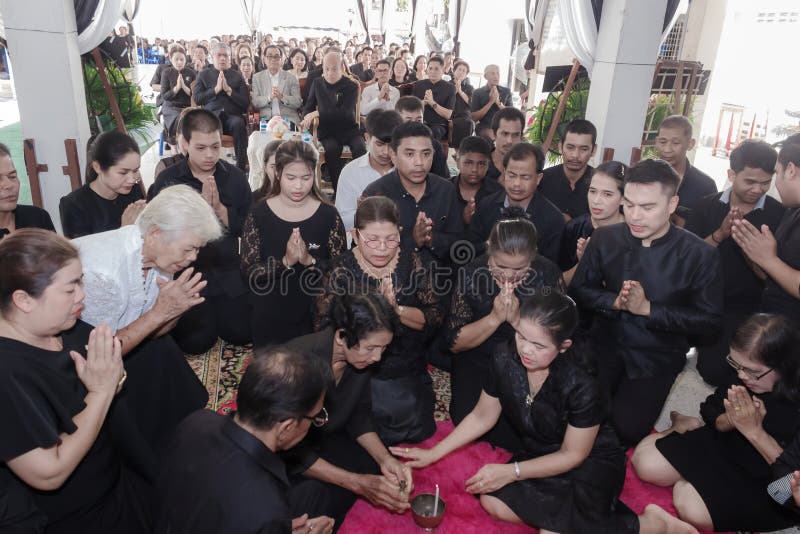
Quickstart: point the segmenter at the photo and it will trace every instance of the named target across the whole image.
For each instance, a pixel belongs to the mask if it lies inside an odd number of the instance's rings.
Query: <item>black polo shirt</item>
[[[718,192],[716,185],[713,179],[706,174],[690,164],[687,158],[686,165],[686,171],[678,189],[679,203],[676,214],[684,219],[688,219],[691,210],[697,202],[708,195],[712,195]]]
[[[553,262],[557,264],[559,257],[561,237],[565,224],[563,216],[559,209],[543,195],[534,194],[526,209],[527,213],[537,229],[538,237],[538,252]],[[507,196],[504,189],[483,199],[478,205],[474,216],[465,234],[465,238],[472,243],[477,255],[483,254],[486,250],[486,242],[490,232],[495,223],[500,220],[502,211],[507,205]]]
[[[487,171],[486,176],[487,179],[491,179],[499,182],[499,179],[502,173],[495,165],[491,157],[490,157]]]
[[[588,192],[594,168],[587,165],[586,170],[576,183],[574,189],[570,185],[569,181],[564,171],[564,165],[560,164],[544,170],[542,179],[538,188],[538,192],[543,194],[565,214],[573,218],[589,213]]]
[[[800,208],[793,208],[786,211],[779,226],[774,235],[777,242],[778,257],[785,263],[795,270],[800,270]],[[800,325],[800,301],[788,293],[776,282],[770,278],[767,278],[761,301],[761,311],[781,314],[791,318]]]
[[[476,209],[478,204],[485,198],[504,189],[497,181],[484,178],[480,187],[475,195]],[[459,186],[460,174],[449,179],[456,189],[457,198],[462,210],[467,206],[468,200],[462,197]]]
[[[208,410],[201,410],[191,414],[181,422],[165,450],[155,488],[155,534],[213,534],[225,532],[290,534],[292,514],[286,496],[289,486],[286,469],[281,459],[262,442],[234,422],[231,416],[224,416]]]
[[[422,100],[427,90],[431,90],[435,102],[439,105],[452,111],[455,107],[455,100],[456,96],[455,87],[449,82],[442,80],[434,84],[428,78],[414,83],[412,94]],[[423,119],[425,124],[430,125],[441,125],[448,128],[448,120],[440,116],[431,106],[425,105]]]
[[[471,112],[480,111],[489,101],[490,86],[488,84],[475,90],[473,93],[471,101]],[[494,114],[501,108],[495,103],[489,109],[485,115],[480,120],[476,126],[476,132],[484,128],[490,128]],[[505,107],[509,107],[513,105],[512,95],[510,89],[502,86],[497,86],[499,98]]]
[[[764,284],[756,275],[748,263],[745,256],[732,237],[728,237],[717,246],[720,256],[724,279],[724,311],[741,315],[753,313],[757,310]],[[730,209],[729,192],[723,192],[707,196],[695,204],[686,223],[685,228],[704,240],[719,228]],[[785,210],[779,202],[770,196],[764,196],[764,206],[753,210],[743,217],[757,228],[766,224],[773,233],[777,230]]]
[[[385,196],[393,200],[398,207],[400,213],[401,237],[401,246],[406,250],[413,250],[417,247],[413,237],[413,230],[419,212],[424,212],[433,222],[433,237],[430,249],[437,258],[445,262],[449,261],[450,246],[459,238],[463,231],[462,208],[458,201],[456,188],[448,181],[434,174],[427,174],[425,191],[419,202],[403,187],[398,172],[394,170],[370,184],[364,189],[363,196]]]

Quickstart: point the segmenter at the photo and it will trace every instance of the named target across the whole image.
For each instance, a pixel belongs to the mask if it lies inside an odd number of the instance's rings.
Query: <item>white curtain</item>
[[[559,14],[567,42],[571,50],[582,66],[584,66],[589,76],[591,77],[597,40],[597,28],[590,0],[559,0]]]
[[[468,0],[451,0],[449,6],[449,18],[448,23],[451,35],[454,39],[456,37],[456,28],[463,29],[463,23],[468,7]],[[460,2],[460,17],[458,17],[459,13],[458,5]],[[459,30],[459,40],[461,37],[461,33]]]
[[[528,40],[533,39],[538,46],[542,36],[545,19],[550,0],[529,0],[529,8],[527,14],[527,23],[525,24],[526,36]]]
[[[260,23],[263,6],[263,0],[240,0],[240,3],[246,23],[252,35],[257,30]]]
[[[89,26],[77,37],[80,55],[89,52],[102,43],[109,35],[121,17],[124,8],[126,4],[126,0],[103,0],[98,6],[97,10],[93,19]]]

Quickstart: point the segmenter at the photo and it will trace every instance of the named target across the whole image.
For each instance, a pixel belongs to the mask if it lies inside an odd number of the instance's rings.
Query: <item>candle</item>
[[[435,486],[435,489],[436,487],[433,515],[435,517],[437,516],[438,508],[438,504],[440,492],[440,489],[437,483]]]

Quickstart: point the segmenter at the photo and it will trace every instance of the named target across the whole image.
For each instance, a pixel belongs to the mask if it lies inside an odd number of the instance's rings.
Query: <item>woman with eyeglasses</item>
[[[758,314],[750,317],[738,328],[730,344],[729,365],[736,370],[738,381],[727,388],[718,388],[701,406],[702,421],[684,416],[679,417],[671,429],[645,438],[637,447],[631,461],[641,479],[660,486],[673,486],[673,501],[679,516],[700,530],[712,531],[773,531],[787,528],[797,523],[797,516],[771,499],[765,488],[773,479],[772,466],[800,428],[800,336],[795,325],[788,318],[778,315]]]
[[[244,225],[241,256],[241,269],[250,289],[253,343],[256,348],[287,341],[313,331],[313,296],[319,293],[321,273],[331,258],[342,253],[347,245],[343,223],[335,207],[328,202],[320,191],[316,182],[317,151],[309,144],[299,141],[286,141],[279,146],[275,154],[275,179],[268,197],[253,205]]]
[[[487,243],[487,252],[466,265],[453,293],[449,312],[444,329],[445,346],[451,350],[451,392],[450,415],[455,424],[459,424],[477,405],[493,352],[513,340],[515,327],[519,319],[519,304],[525,297],[549,291],[566,292],[561,273],[555,264],[537,253],[537,233],[533,224],[519,210],[511,209],[491,230]],[[495,426],[483,439],[512,451],[520,447],[519,437],[503,415]]]
[[[328,314],[335,295],[373,293],[384,295],[399,317],[401,324],[392,342],[387,348],[372,380],[372,411],[376,430],[383,443],[418,442],[428,438],[435,432],[434,412],[434,398],[431,378],[427,371],[426,350],[428,344],[443,322],[445,310],[440,294],[433,285],[433,274],[430,267],[432,257],[424,250],[408,250],[400,247],[399,210],[392,200],[385,197],[369,197],[358,204],[351,233],[355,247],[333,259],[330,270],[323,277],[322,286],[324,293],[317,301],[317,326]]]
[[[397,314],[386,298],[376,292],[349,295],[336,295],[330,302],[328,315],[322,320],[323,330],[290,341],[285,347],[304,353],[309,353],[330,365],[335,384],[327,392],[324,409],[313,422],[313,426],[307,436],[289,455],[290,472],[299,474],[291,479],[293,488],[290,493],[298,500],[296,509],[302,509],[311,515],[323,515],[335,518],[337,529],[359,495],[377,506],[403,513],[408,507],[408,496],[412,488],[411,471],[390,454],[376,432],[373,421],[371,399],[371,380],[373,368],[381,359],[399,327]],[[305,502],[316,502],[319,507],[301,505]]]

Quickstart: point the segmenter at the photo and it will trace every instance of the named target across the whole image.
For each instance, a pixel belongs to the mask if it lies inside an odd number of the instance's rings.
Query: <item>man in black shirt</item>
[[[218,337],[234,345],[244,345],[251,341],[249,293],[240,273],[239,239],[242,234],[244,222],[252,204],[252,195],[247,179],[242,171],[218,158],[221,141],[221,125],[218,118],[208,110],[194,109],[186,113],[181,120],[182,148],[187,157],[159,174],[148,192],[148,202],[165,188],[174,185],[185,184],[200,192],[213,209],[226,230],[222,238],[201,248],[194,266],[208,283],[202,294],[206,300],[182,315],[171,334],[185,353],[199,354],[211,349]]]
[[[596,149],[596,128],[591,122],[583,119],[576,119],[567,124],[563,137],[560,144],[563,163],[546,169],[538,189],[543,194],[561,210],[567,221],[589,212],[588,194],[593,168],[588,164]]]
[[[511,91],[507,88],[499,85],[500,78],[499,65],[487,65],[484,70],[484,74],[487,84],[473,92],[470,106],[472,118],[476,123],[475,134],[481,136],[488,137],[488,130],[493,128],[493,117],[499,111],[513,105]]]
[[[241,74],[237,71],[230,68],[230,49],[224,43],[216,43],[212,51],[213,68],[208,68],[198,72],[194,89],[194,99],[198,105],[210,111],[219,117],[223,127],[222,133],[233,137],[237,160],[237,166],[244,171],[247,164],[247,148],[248,138],[244,116],[250,103],[249,90]]]
[[[494,134],[494,148],[491,156],[487,173],[487,178],[493,179],[502,183],[504,167],[504,160],[506,155],[513,145],[522,141],[522,135],[525,125],[525,115],[519,110],[512,107],[507,107],[495,113],[491,123],[491,127]]]
[[[370,82],[374,80],[375,76],[373,69],[371,67],[371,62],[373,54],[373,50],[371,47],[367,46],[356,54],[355,58],[358,63],[350,66],[350,72],[362,82]]]
[[[342,59],[341,53],[335,49],[330,49],[323,58],[323,74],[309,88],[305,105],[305,115],[300,127],[310,129],[315,119],[319,119],[318,130],[318,139],[324,148],[325,162],[335,191],[343,165],[341,158],[342,150],[345,145],[349,146],[354,160],[366,153],[365,143],[358,126],[356,107],[359,96],[359,88],[357,83],[343,76]]]
[[[392,138],[390,151],[395,170],[373,182],[364,190],[363,197],[381,195],[392,199],[399,208],[401,231],[401,247],[407,250],[428,247],[437,258],[445,263],[449,261],[450,247],[463,232],[462,209],[458,202],[455,187],[445,179],[430,173],[433,151],[430,128],[417,122],[406,122],[395,128]]]
[[[688,118],[680,115],[675,115],[665,118],[660,124],[655,146],[659,157],[671,165],[680,178],[680,183],[677,193],[679,200],[678,208],[673,216],[672,222],[682,227],[695,203],[705,196],[717,193],[717,188],[714,180],[691,164],[686,156],[687,152],[693,149],[695,144],[691,123]]]
[[[395,109],[400,115],[403,122],[414,122],[423,123],[423,117],[424,103],[418,98],[410,95],[400,97],[395,105]],[[430,172],[443,178],[449,178],[450,174],[447,163],[447,156],[441,143],[437,139],[432,139],[434,151]]]
[[[479,203],[465,235],[466,240],[472,243],[478,256],[486,251],[486,242],[493,225],[501,219],[504,208],[513,207],[520,207],[529,215],[537,230],[538,235],[537,252],[555,263],[558,261],[561,237],[565,222],[558,208],[536,191],[542,175],[542,167],[544,163],[544,154],[539,146],[526,143],[518,143],[509,150],[504,159],[505,177],[503,184],[504,189],[486,197]]]
[[[731,236],[733,220],[743,219],[749,221],[756,229],[766,225],[772,232],[776,230],[785,211],[778,201],[766,194],[771,184],[778,152],[764,142],[747,140],[731,151],[728,178],[732,185],[724,192],[711,195],[700,200],[690,214],[685,227],[719,251],[723,271],[724,285],[724,324],[722,333],[715,343],[698,346],[697,368],[706,382],[718,387],[725,387],[735,380],[736,372],[726,363],[729,343],[737,327],[751,314],[757,311],[764,284],[752,262],[748,260]]]
[[[166,448],[155,488],[154,532],[160,534],[259,532],[288,534],[295,532],[330,533],[334,520],[323,516],[310,519],[305,514],[295,518],[289,503],[289,482],[286,467],[277,453],[289,449],[301,441],[312,425],[321,426],[327,422],[327,413],[323,406],[327,384],[333,380],[329,365],[308,353],[276,348],[253,360],[245,372],[237,393],[237,412],[227,416],[206,410],[195,411],[181,423]]]
[[[678,199],[675,194],[679,181],[677,174],[665,161],[645,160],[633,167],[625,177],[623,204],[625,223],[602,227],[595,230],[578,265],[569,290],[581,308],[594,315],[590,337],[598,367],[600,383],[612,397],[610,418],[624,446],[636,444],[652,430],[675,379],[685,365],[690,336],[699,336],[719,329],[722,323],[723,283],[719,256],[716,250],[696,236],[670,223],[670,217],[677,207]]]
[[[734,220],[732,234],[733,238],[750,260],[761,268],[767,277],[761,299],[760,310],[764,312],[782,314],[792,319],[800,325],[800,135],[795,134],[784,141],[778,155],[776,167],[776,185],[783,204],[787,209],[774,236],[768,227],[763,225],[759,228],[745,220]]]
[[[456,91],[454,85],[443,80],[443,59],[437,55],[428,60],[427,71],[428,78],[414,83],[412,94],[424,102],[425,106],[424,117],[424,122],[432,131],[436,140],[446,140],[448,132],[448,122],[455,106]]]
[[[491,146],[484,138],[477,136],[468,136],[463,139],[459,147],[457,161],[459,174],[451,179],[457,190],[458,200],[462,207],[462,219],[465,226],[469,225],[475,213],[477,206],[484,198],[504,189],[496,180],[485,180],[489,160],[491,156]]]

